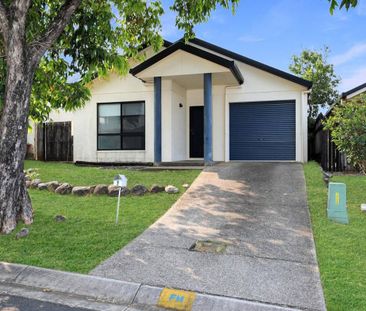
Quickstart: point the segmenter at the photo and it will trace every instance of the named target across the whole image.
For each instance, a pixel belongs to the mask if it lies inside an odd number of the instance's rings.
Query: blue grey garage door
[[[266,102],[257,102],[235,103],[230,103],[230,160],[295,160],[296,156],[296,141],[295,137],[296,133],[295,101],[270,101]]]

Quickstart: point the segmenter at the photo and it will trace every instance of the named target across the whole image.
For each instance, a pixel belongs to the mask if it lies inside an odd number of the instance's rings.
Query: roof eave
[[[366,88],[366,83],[364,83],[346,92],[344,92],[341,94],[341,98],[343,99],[347,99],[348,96],[361,90],[364,88]]]

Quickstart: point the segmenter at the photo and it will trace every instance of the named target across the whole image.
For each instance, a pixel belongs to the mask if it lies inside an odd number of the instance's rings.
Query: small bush
[[[363,173],[366,173],[366,95],[361,95],[353,100],[344,103],[334,108],[332,114],[325,122],[325,128],[331,131],[333,141],[341,152],[344,152],[349,162]]]

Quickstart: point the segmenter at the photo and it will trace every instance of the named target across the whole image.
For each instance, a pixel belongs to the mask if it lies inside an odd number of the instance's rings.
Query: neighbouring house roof
[[[239,69],[234,61],[229,60],[225,58],[198,48],[191,45],[185,44],[183,41],[179,40],[165,49],[143,62],[130,70],[131,75],[135,75],[139,73],[160,61],[178,50],[182,50],[186,52],[202,58],[222,66],[229,69],[239,84],[243,84],[244,79]]]
[[[366,83],[364,83],[346,92],[343,92],[341,96],[342,98],[343,99],[352,98],[354,95],[352,94],[357,93],[356,96],[357,95],[363,92],[366,92]]]
[[[241,85],[244,81],[244,80],[239,70],[234,62],[227,59],[198,48],[189,44],[186,44],[183,38],[168,46],[170,42],[163,42],[169,47],[130,70],[131,74],[135,75],[159,61],[176,51],[180,49],[198,56],[223,66],[229,68]],[[267,72],[308,88],[309,90],[312,86],[312,82],[275,68],[241,55],[197,38],[195,38],[189,41],[190,43],[201,47],[205,49],[238,61]]]

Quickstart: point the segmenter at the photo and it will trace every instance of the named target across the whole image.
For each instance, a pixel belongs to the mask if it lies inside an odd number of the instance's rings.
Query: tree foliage
[[[94,78],[103,76],[112,71],[122,74],[128,73],[129,62],[140,58],[142,47],[151,46],[157,51],[163,42],[160,36],[161,26],[160,19],[163,12],[161,0],[0,0],[0,181],[0,233],[10,233],[20,220],[29,225],[33,222],[33,209],[26,187],[23,169],[23,164],[26,152],[28,116],[39,121],[46,119],[53,108],[74,109],[84,104],[91,94],[86,85]],[[216,6],[234,7],[238,0],[176,0],[171,8],[177,12],[176,25],[186,33],[186,38],[192,37],[194,23],[205,21]]]
[[[35,74],[31,99],[30,117],[38,121],[46,120],[51,109],[60,108],[67,110],[73,110],[83,105],[91,97],[87,84],[97,76],[102,77],[112,70],[122,75],[128,73],[129,59],[138,57],[138,53],[142,47],[151,45],[156,51],[162,44],[160,18],[164,12],[161,1],[131,0],[127,1],[117,0],[82,0],[80,5],[61,34],[43,56]],[[203,22],[209,18],[211,11],[220,5],[224,7],[234,9],[239,0],[198,0],[176,0],[171,8],[177,13],[176,26],[185,31],[187,39],[194,35],[193,28],[195,24]],[[51,23],[61,11],[67,0],[33,0],[27,14],[26,37],[29,46],[36,46],[39,39],[47,34]],[[0,113],[4,94],[6,71],[5,53],[2,40],[0,40]],[[11,1],[4,1],[7,6],[11,5]]]
[[[335,73],[333,65],[328,63],[327,61],[329,50],[326,46],[324,50],[319,52],[306,49],[298,56],[294,55],[292,58],[292,62],[289,68],[294,74],[312,82],[313,83],[312,90],[309,96],[309,103],[308,114],[309,118],[315,119],[317,117],[320,107],[329,107],[338,101],[339,97],[337,87],[340,82],[340,78]]]
[[[350,101],[334,107],[331,115],[325,122],[325,128],[331,131],[332,135],[332,139],[340,151],[344,152],[349,162],[354,166],[360,169],[364,173],[366,173],[366,95],[362,95]]]
[[[335,9],[338,7],[341,9],[344,8],[349,9],[352,7],[356,7],[358,3],[358,0],[340,0],[342,1],[336,0],[328,0],[330,3],[330,10],[331,14],[333,14]]]
[[[138,49],[143,44],[152,44],[155,48],[162,42],[159,33],[161,27],[159,18],[163,12],[160,2],[132,1],[83,0],[60,36],[42,58],[34,78],[30,113],[31,117],[40,121],[46,118],[52,108],[63,108],[68,110],[80,107],[88,99],[90,95],[86,85],[95,75],[104,76],[108,70],[114,70],[121,74],[127,73],[127,58],[135,56]],[[34,0],[29,8],[26,29],[26,39],[30,46],[37,46],[38,39],[46,35],[51,23],[60,11],[65,1],[57,0]],[[6,67],[3,67],[0,79],[5,76]]]

